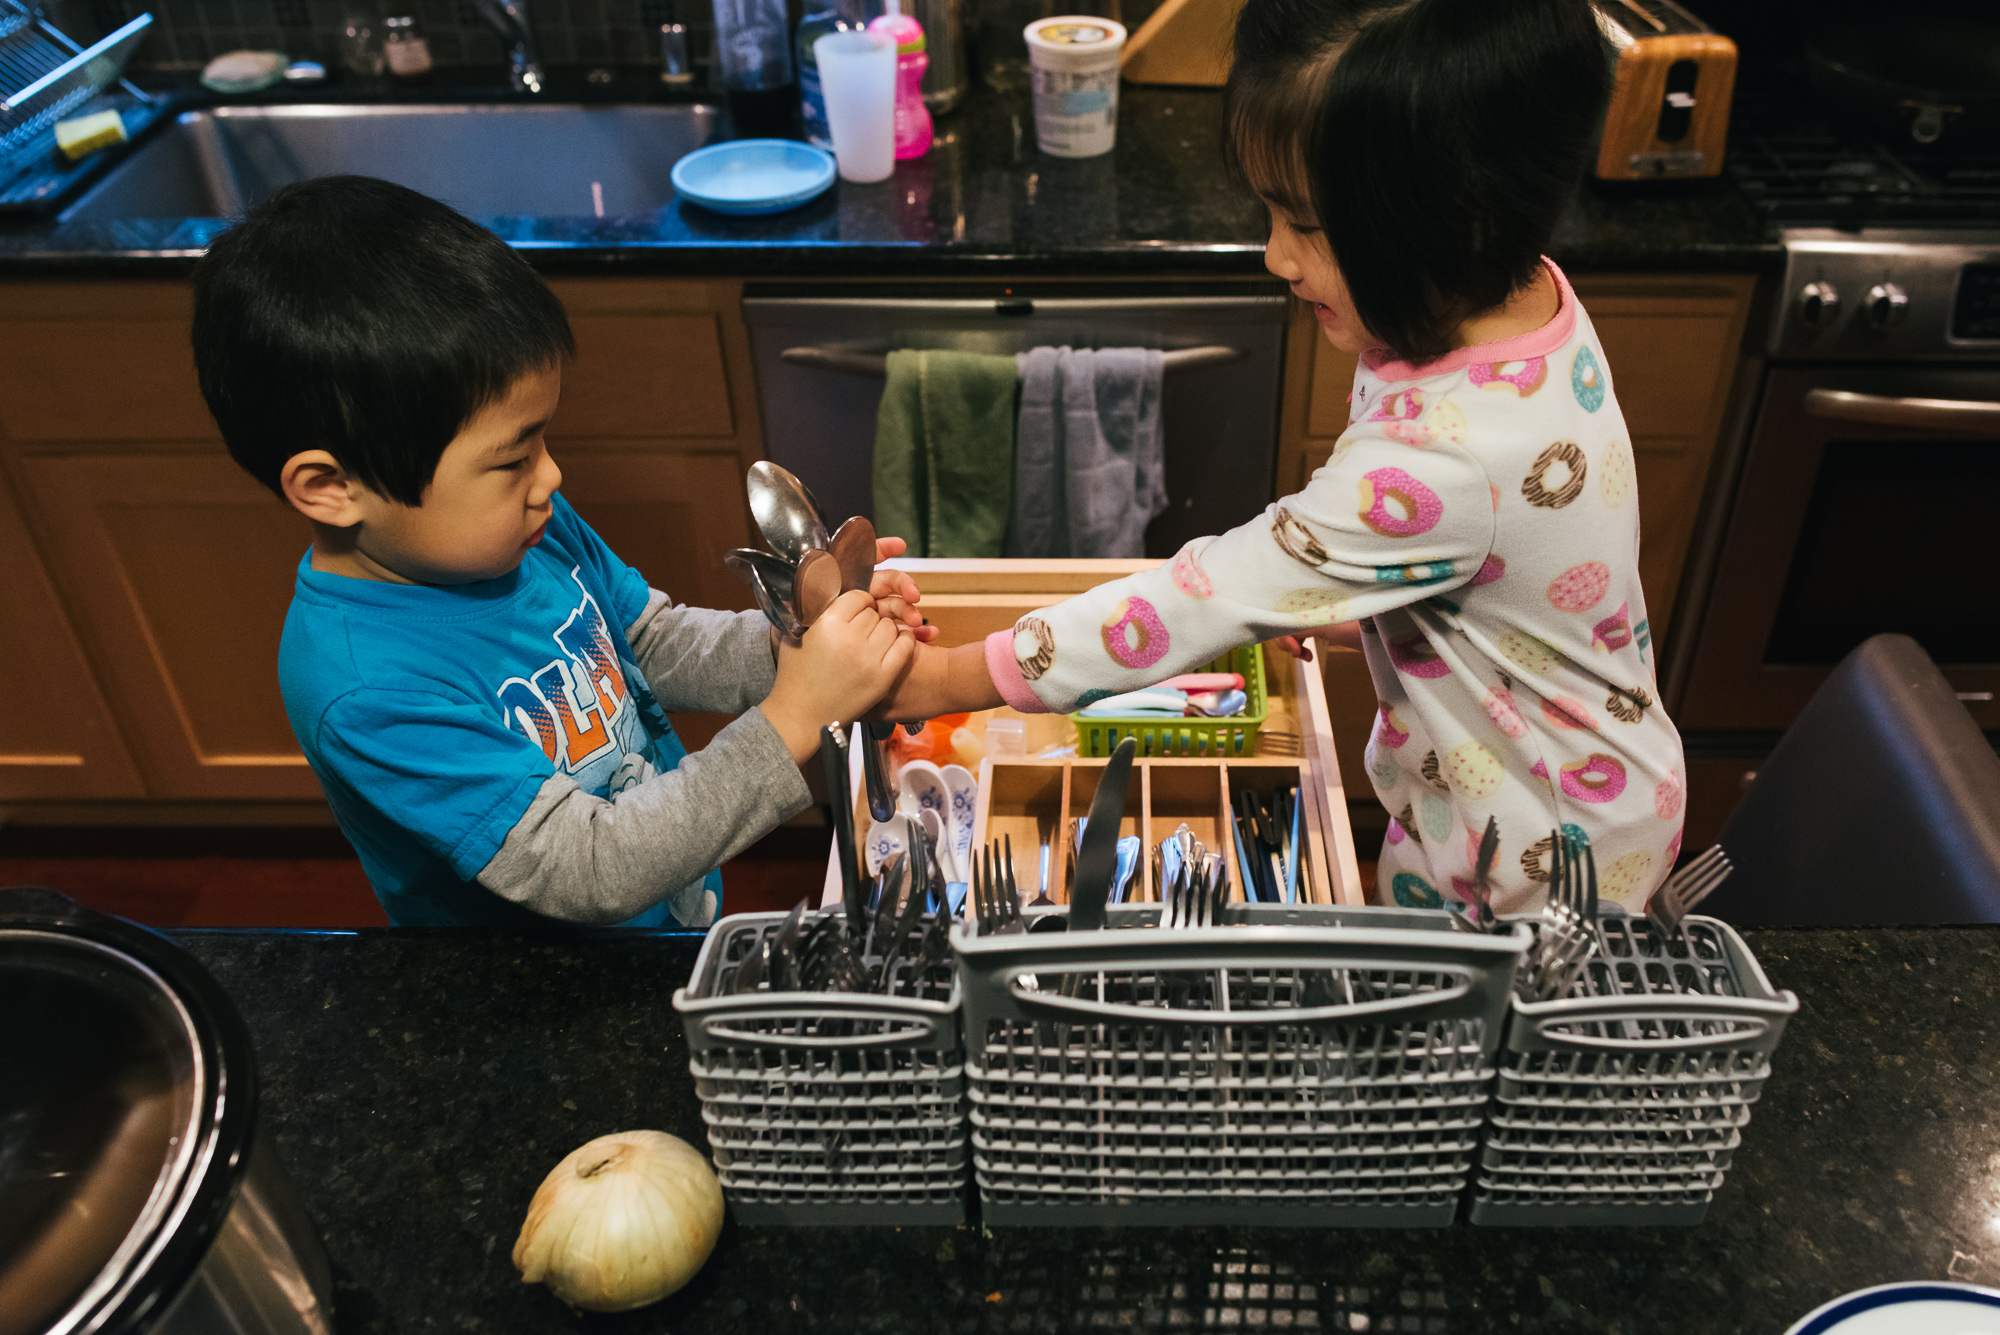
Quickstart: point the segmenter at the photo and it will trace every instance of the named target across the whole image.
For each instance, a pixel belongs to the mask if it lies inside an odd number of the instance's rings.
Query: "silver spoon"
[[[759,461],[748,470],[747,491],[752,513],[769,548],[794,567],[808,550],[827,549],[831,541],[821,510],[806,486],[787,470],[769,461]]]
[[[790,564],[769,553],[753,549],[734,549],[724,555],[725,564],[745,577],[751,585],[759,606],[771,623],[784,635],[795,638],[804,632],[794,602],[794,571]]]

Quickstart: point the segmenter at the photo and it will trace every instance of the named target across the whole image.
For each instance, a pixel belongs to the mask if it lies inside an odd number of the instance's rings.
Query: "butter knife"
[[[1105,907],[1115,874],[1120,828],[1137,741],[1129,735],[1118,744],[1105,768],[1093,798],[1080,849],[1076,858],[1074,879],[1070,891],[1069,929],[1073,931],[1102,929],[1106,920]]]
[[[866,932],[866,891],[858,859],[849,771],[847,732],[843,725],[836,723],[825,726],[822,734],[821,753],[831,813],[842,888],[842,902],[850,933],[859,942]]]

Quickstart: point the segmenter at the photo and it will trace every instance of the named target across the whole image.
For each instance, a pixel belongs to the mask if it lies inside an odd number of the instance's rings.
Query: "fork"
[[[1681,920],[1733,872],[1733,865],[1722,847],[1716,844],[1670,876],[1656,891],[1647,906],[1647,916],[1668,941],[1678,939],[1682,933]]]
[[[1027,930],[1013,885],[1011,843],[1009,838],[1003,848],[1001,841],[991,841],[986,849],[975,852],[973,865],[972,890],[975,917],[979,935],[990,936],[1023,933]]]
[[[1552,832],[1551,887],[1544,909],[1542,930],[1537,933],[1535,950],[1524,977],[1516,977],[1525,1000],[1548,1000],[1563,997],[1573,987],[1595,949],[1596,908],[1594,855],[1587,844],[1580,845],[1559,830]]]

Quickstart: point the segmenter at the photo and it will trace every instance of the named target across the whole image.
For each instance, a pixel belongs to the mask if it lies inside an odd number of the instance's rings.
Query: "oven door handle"
[[[819,347],[805,346],[784,349],[779,355],[785,363],[849,375],[880,378],[887,375],[886,356],[847,352]],[[1244,358],[1247,354],[1242,349],[1226,346],[1208,345],[1167,351],[1163,355],[1163,369],[1168,372],[1224,365]]]
[[[2000,403],[1983,401],[1881,396],[1841,390],[1817,388],[1807,392],[1802,403],[1806,414],[1855,423],[1972,433],[2000,431]]]

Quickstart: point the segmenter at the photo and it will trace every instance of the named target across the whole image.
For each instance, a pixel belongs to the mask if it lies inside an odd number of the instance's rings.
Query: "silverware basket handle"
[[[1665,1051],[1709,1051],[1740,1046],[1761,1047],[1774,1027],[1774,1017],[1747,1013],[1738,1005],[1726,1006],[1656,1004],[1591,1012],[1574,1012],[1533,1017],[1532,1026],[1538,1040],[1553,1047],[1626,1052]],[[1586,1023],[1608,1026],[1648,1022],[1726,1022],[1733,1027],[1728,1034],[1692,1036],[1684,1034],[1649,1038],[1601,1036],[1563,1032],[1564,1028]],[[1780,1025],[1784,1016],[1775,1017]]]
[[[1417,1011],[1430,1011],[1470,995],[1474,988],[1465,978],[1450,987],[1401,997],[1310,1008],[1263,1008],[1247,1010],[1193,1010],[1104,1002],[1082,997],[1068,997],[1028,988],[1019,974],[1009,980],[1008,990],[1018,1008],[1040,1018],[1067,1018],[1085,1022],[1118,1021],[1157,1024],[1182,1024],[1237,1028],[1260,1026],[1298,1026],[1395,1016]]]

